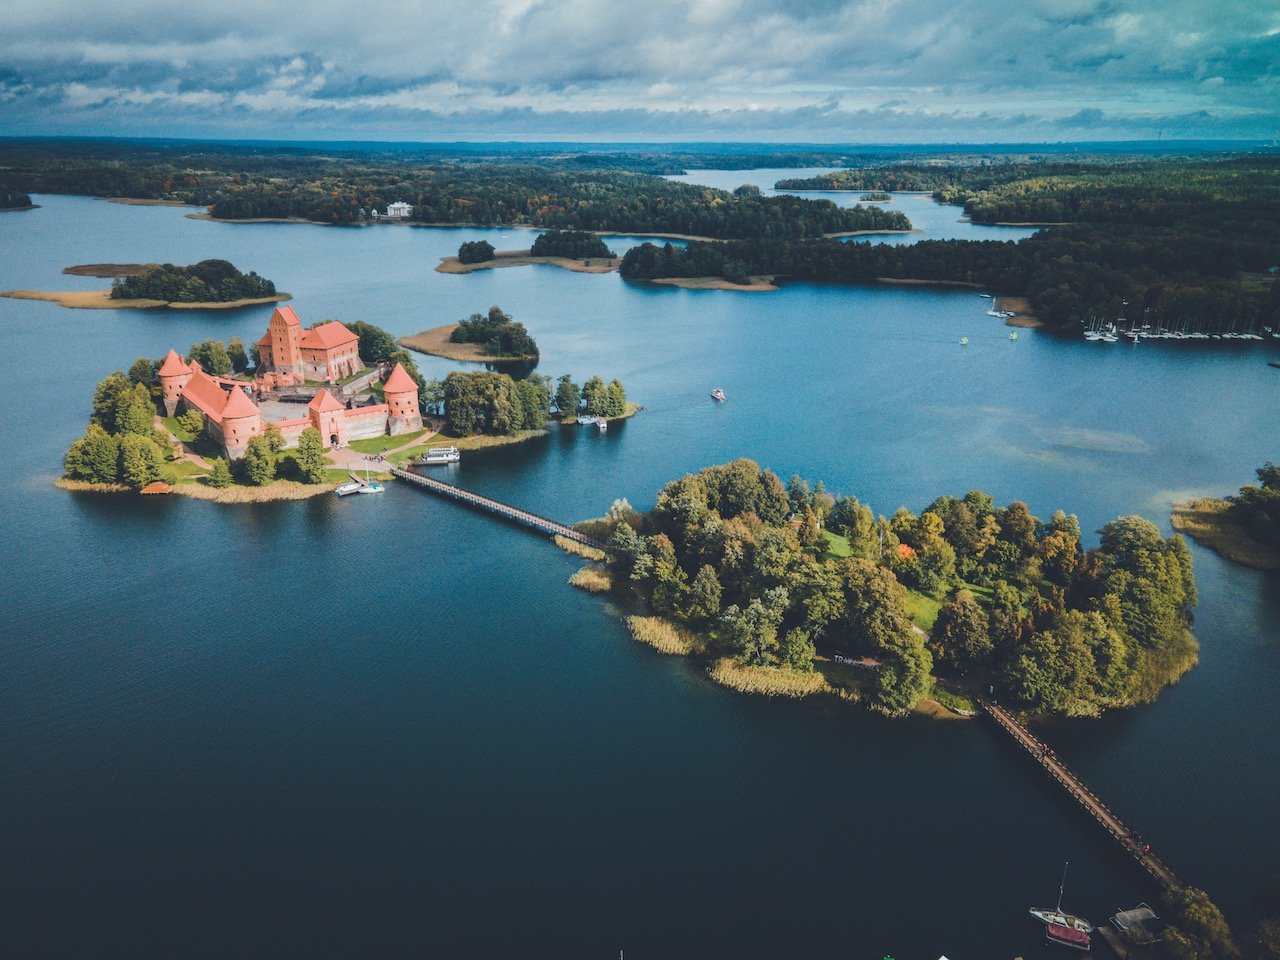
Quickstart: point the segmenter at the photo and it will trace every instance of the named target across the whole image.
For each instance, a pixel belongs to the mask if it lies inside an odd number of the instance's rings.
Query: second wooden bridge
[[[1151,852],[1149,846],[1116,815],[1106,806],[1104,802],[1045,745],[999,706],[983,698],[979,698],[979,702],[986,713],[1038,762],[1040,766],[1075,800],[1156,880],[1166,888],[1176,889],[1183,885],[1173,870]]]
[[[549,536],[560,537],[603,551],[606,545],[601,541],[580,532],[566,525],[461,488],[402,468],[394,467],[389,471],[399,479],[406,481],[436,494],[481,511],[495,515]]]

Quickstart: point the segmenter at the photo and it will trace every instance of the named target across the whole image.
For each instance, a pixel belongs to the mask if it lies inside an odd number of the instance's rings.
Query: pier
[[[607,547],[603,542],[565,525],[487,497],[468,491],[456,486],[394,466],[390,471],[396,478],[477,510],[491,514],[552,537],[562,537],[602,551]]]
[[[983,698],[977,698],[983,709],[1006,732],[1096,821],[1102,826],[1147,873],[1165,888],[1176,889],[1184,886],[1173,870],[1151,852],[1149,846],[1132,830],[1044,744],[999,706]]]

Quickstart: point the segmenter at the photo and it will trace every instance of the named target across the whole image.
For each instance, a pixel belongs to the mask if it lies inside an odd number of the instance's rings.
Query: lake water
[[[0,588],[0,912],[7,951],[16,956],[472,956],[641,957],[841,955],[930,959],[1051,956],[1025,908],[1053,901],[1063,860],[1071,860],[1066,904],[1094,920],[1156,894],[1133,865],[987,724],[889,721],[829,702],[782,703],[736,695],[631,640],[615,610],[565,583],[578,563],[539,538],[395,484],[382,497],[226,507],[181,499],[69,495],[51,487],[67,445],[83,431],[93,385],[112,370],[208,336],[260,337],[269,308],[213,313],[66,310],[51,304],[0,299],[7,349],[0,353],[0,528],[8,572]],[[645,411],[605,434],[570,428],[513,449],[471,455],[447,476],[460,484],[567,521],[601,514],[617,496],[645,509],[667,479],[740,455],[859,496],[883,514],[977,487],[1045,516],[1063,507],[1092,532],[1113,516],[1140,512],[1165,528],[1173,498],[1235,489],[1276,452],[1280,372],[1266,367],[1271,345],[1094,344],[1023,332],[1016,343],[971,290],[793,285],[767,295],[655,288],[541,266],[443,276],[432,269],[465,238],[522,247],[526,231],[214,224],[186,219],[183,210],[40,196],[41,210],[0,215],[0,288],[93,289],[103,281],[59,275],[69,263],[228,259],[289,289],[303,321],[366,319],[402,336],[501,304],[539,339],[542,373],[620,377]],[[1188,880],[1211,891],[1238,925],[1252,923],[1250,903],[1278,862],[1275,688],[1280,681],[1280,582],[1195,549],[1201,664],[1154,705],[1097,721],[1052,724],[1045,732],[1062,756]],[[931,237],[980,231],[923,198],[900,198]],[[424,357],[423,372],[439,376],[457,365]]]

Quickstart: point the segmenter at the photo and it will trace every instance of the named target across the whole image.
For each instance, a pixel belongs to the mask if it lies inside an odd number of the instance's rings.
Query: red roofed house
[[[303,431],[312,425],[319,431],[326,446],[337,447],[356,439],[408,433],[424,428],[416,383],[397,362],[383,385],[385,403],[348,408],[327,390],[320,389],[306,409],[306,417],[266,421],[246,390],[252,386],[244,381],[210,376],[194,361],[188,364],[171,348],[158,371],[166,414],[172,416],[183,410],[197,409],[204,417],[205,431],[222,445],[229,459],[242,457],[252,436],[262,433],[268,422],[282,433],[286,447],[296,446]],[[363,368],[356,335],[336,320],[304,332],[293,308],[283,307],[274,310],[266,336],[259,342],[260,360],[258,386],[270,386],[319,379],[334,380]],[[289,361],[281,371],[281,357]]]
[[[364,368],[358,352],[358,337],[337,320],[303,331],[299,318],[290,306],[275,308],[266,333],[258,342],[259,354],[259,375],[274,374],[277,383],[283,384],[289,380],[296,382],[308,380],[334,382]]]

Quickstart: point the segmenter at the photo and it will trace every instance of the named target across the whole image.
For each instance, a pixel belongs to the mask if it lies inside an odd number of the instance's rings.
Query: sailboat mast
[[[1064,863],[1064,869],[1060,886],[1059,896],[1057,906],[1057,911],[1061,914],[1061,900],[1062,900],[1065,883],[1065,878],[1069,864],[1069,860]]]

